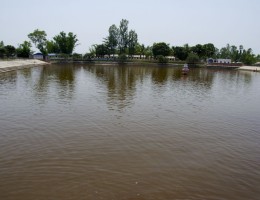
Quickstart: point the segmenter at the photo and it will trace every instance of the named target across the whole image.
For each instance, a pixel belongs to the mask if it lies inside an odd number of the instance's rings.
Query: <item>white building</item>
[[[208,60],[207,58],[207,63],[210,64],[214,63],[229,64],[231,63],[231,59],[215,59],[209,58]]]

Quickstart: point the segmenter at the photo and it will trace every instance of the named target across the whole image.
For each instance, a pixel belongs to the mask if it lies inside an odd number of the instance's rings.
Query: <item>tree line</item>
[[[194,46],[190,46],[186,44],[182,46],[172,46],[164,42],[155,43],[150,46],[146,46],[138,42],[138,35],[133,29],[129,30],[129,21],[123,18],[117,26],[114,24],[109,27],[107,36],[103,40],[102,44],[93,44],[87,53],[83,57],[98,57],[102,58],[106,56],[110,57],[116,54],[123,57],[127,56],[132,57],[138,55],[143,58],[152,58],[157,59],[161,62],[168,62],[167,57],[169,56],[173,56],[178,60],[193,63],[205,62],[207,58],[228,58],[232,60],[232,62],[240,62],[251,65],[260,60],[260,55],[256,56],[253,52],[251,48],[247,49],[244,49],[243,45],[237,46],[228,44],[220,49],[216,48],[213,43],[202,44],[198,44]],[[47,35],[45,31],[37,29],[27,35],[30,41],[25,41],[16,48],[10,45],[4,45],[3,40],[0,44],[0,57],[12,57],[16,56],[21,57],[28,57],[32,53],[31,49],[33,43],[45,57],[49,53],[72,55],[78,43],[77,35],[71,32],[67,34],[63,31],[56,35],[51,40],[47,40]]]
[[[59,35],[54,36],[52,40],[47,40],[47,36],[46,32],[42,30],[37,29],[30,33],[28,35],[28,39],[29,37],[30,41],[25,41],[21,44],[19,44],[17,48],[11,45],[7,45],[5,46],[3,41],[0,42],[0,58],[7,57],[15,57],[15,56],[23,58],[27,58],[33,53],[31,48],[33,43],[37,49],[45,56],[49,53],[65,54],[69,55],[72,54],[75,48],[78,44],[77,45],[78,40],[76,35],[71,32],[68,33],[68,34],[63,31],[58,34]]]

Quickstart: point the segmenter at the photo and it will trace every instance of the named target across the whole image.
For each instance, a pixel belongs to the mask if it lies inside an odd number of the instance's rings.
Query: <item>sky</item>
[[[63,31],[67,33],[72,32],[78,36],[79,44],[74,51],[78,53],[87,53],[92,44],[101,44],[104,38],[108,36],[108,30],[110,26],[114,24],[118,26],[122,18],[129,20],[129,29],[135,30],[138,35],[138,39],[139,43],[151,46],[156,42],[164,42],[173,46],[182,46],[185,44],[192,46],[199,44],[213,43],[219,49],[226,46],[228,44],[237,46],[243,45],[245,49],[252,48],[254,54],[260,54],[260,0],[133,0],[129,1],[121,0],[48,0],[41,1],[25,0],[0,0],[0,41],[3,41],[5,45],[12,45],[16,47],[24,41],[29,40],[27,35],[37,29],[44,30],[47,34],[47,39],[51,40],[56,35]]]

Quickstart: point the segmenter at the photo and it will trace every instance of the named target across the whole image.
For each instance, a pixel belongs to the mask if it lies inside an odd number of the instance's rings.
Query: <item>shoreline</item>
[[[3,72],[7,72],[16,70],[25,68],[32,67],[38,65],[46,65],[51,64],[40,60],[34,59],[16,59],[14,60],[0,60],[0,73]]]
[[[259,72],[260,72],[260,67],[258,66],[241,66],[243,67],[239,67],[238,70],[250,71]]]
[[[164,64],[144,62],[128,62],[120,64],[121,63],[116,62],[98,61],[99,62],[79,61],[66,61],[60,62],[54,61],[46,62],[41,60],[35,59],[15,59],[13,60],[0,60],[0,73],[3,72],[7,72],[16,70],[35,66],[40,65],[49,65],[53,63],[61,64],[64,63],[86,64],[101,65],[105,65],[109,66],[114,65],[137,65],[158,66],[171,66],[175,67],[184,65],[181,63],[168,63]],[[260,67],[258,66],[221,66],[223,67],[217,66],[213,67],[220,68],[225,68],[241,70],[248,71],[260,72]],[[213,66],[206,66],[210,68]],[[201,64],[197,66],[203,66]]]

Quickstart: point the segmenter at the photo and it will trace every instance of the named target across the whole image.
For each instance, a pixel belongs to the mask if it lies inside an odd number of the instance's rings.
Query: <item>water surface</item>
[[[38,67],[0,74],[0,199],[11,200],[40,200],[53,199],[74,200],[87,199],[128,200],[139,199],[154,200],[177,199],[234,199],[238,200],[249,199],[259,199],[260,193],[259,185],[260,181],[260,111],[259,107],[260,93],[260,73],[231,70],[221,70],[193,68],[187,77],[182,75],[180,67],[114,66],[60,65],[54,65]]]

